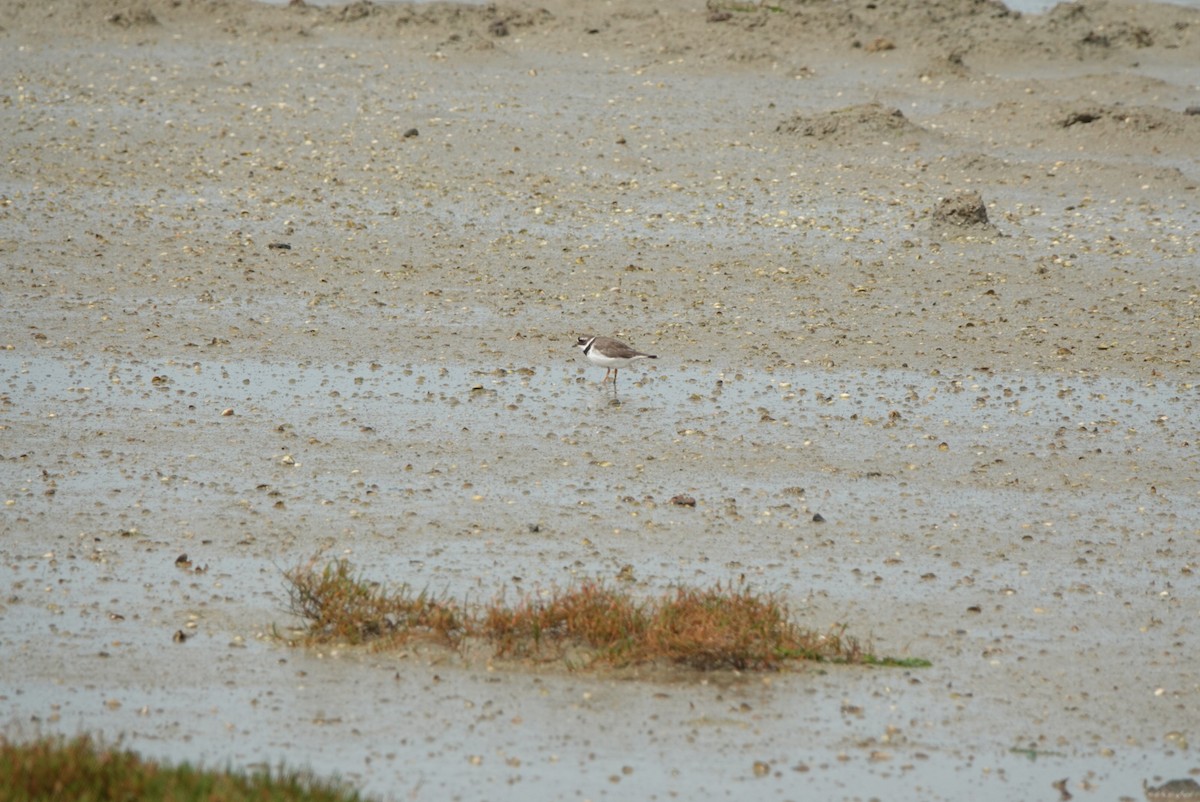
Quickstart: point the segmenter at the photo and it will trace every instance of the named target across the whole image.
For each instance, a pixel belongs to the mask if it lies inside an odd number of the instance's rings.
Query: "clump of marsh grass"
[[[292,611],[308,621],[305,641],[311,644],[335,642],[380,645],[403,643],[418,637],[432,637],[455,648],[468,638],[487,642],[497,658],[552,660],[568,657],[575,663],[621,666],[648,663],[664,663],[704,670],[774,670],[788,661],[803,660],[820,662],[918,667],[929,665],[925,660],[875,657],[840,626],[823,633],[796,625],[786,604],[775,595],[758,593],[745,586],[719,585],[709,588],[679,588],[658,597],[639,600],[627,590],[591,580],[538,595],[523,595],[512,605],[503,596],[469,611],[451,602],[412,592],[405,586],[391,592],[356,575],[348,562],[339,559],[319,571],[310,563],[287,572]]]
[[[775,596],[757,593],[745,587],[680,588],[656,598],[638,601],[625,591],[594,582],[584,582],[571,588],[556,590],[543,599],[524,598],[513,607],[499,602],[484,609],[478,631],[495,645],[497,656],[540,657],[560,655],[574,647],[584,647],[596,661],[616,665],[662,662],[704,670],[730,669],[745,670],[773,669],[790,659],[851,663],[863,662],[864,652],[857,640],[844,636],[844,628],[825,634],[801,628],[791,620],[788,608]]]
[[[635,651],[646,630],[646,605],[635,600],[628,593],[594,582],[585,582],[568,590],[556,590],[547,599],[525,595],[512,607],[500,598],[485,607],[478,617],[475,630],[492,643],[497,657],[557,658],[570,646],[582,646],[592,651],[596,657],[618,662]]]
[[[62,800],[165,802],[325,802],[356,802],[362,798],[357,793],[332,782],[319,781],[303,773],[261,771],[246,775],[195,768],[187,764],[167,765],[143,758],[134,752],[100,743],[83,734],[70,740],[54,737],[43,737],[27,743],[16,743],[0,736],[0,802],[48,802]]]
[[[455,646],[465,631],[467,623],[456,604],[422,591],[417,593],[406,585],[395,589],[388,589],[355,573],[351,564],[345,560],[335,560],[318,571],[312,561],[284,573],[288,581],[289,605],[292,611],[307,621],[307,637],[312,642],[342,642],[352,644],[397,645],[423,638]]]
[[[748,587],[717,586],[710,589],[681,588],[653,605],[653,614],[645,639],[646,657],[657,657],[699,668],[775,668],[783,660],[804,652],[809,659],[848,659],[858,652],[857,642],[848,641],[844,650],[830,648],[834,643],[811,631],[801,628],[792,621],[787,607],[776,596],[755,594]]]

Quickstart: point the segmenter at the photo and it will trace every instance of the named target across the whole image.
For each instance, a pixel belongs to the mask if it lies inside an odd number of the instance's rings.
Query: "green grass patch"
[[[573,664],[620,666],[660,662],[703,670],[773,670],[792,660],[912,668],[930,666],[926,659],[876,657],[840,626],[823,632],[796,625],[786,604],[776,595],[759,593],[745,586],[719,585],[709,588],[681,588],[650,599],[638,598],[625,589],[590,580],[540,595],[524,594],[511,604],[503,596],[472,608],[402,586],[391,590],[356,573],[348,560],[335,560],[319,570],[312,561],[286,572],[291,610],[306,622],[303,644],[345,643],[385,649],[417,639],[433,640],[457,649],[469,638],[489,643],[496,657],[542,661],[568,658]]]
[[[69,740],[58,737],[45,737],[26,743],[15,743],[0,736],[0,802],[61,802],[102,802],[134,800],[138,802],[294,802],[356,802],[364,798],[336,783],[319,781],[303,773],[269,772],[265,771],[245,774],[199,769],[186,764],[169,765],[146,759],[129,750],[103,744],[86,735]]]

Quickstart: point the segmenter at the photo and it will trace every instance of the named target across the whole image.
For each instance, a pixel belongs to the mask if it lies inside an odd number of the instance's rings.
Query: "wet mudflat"
[[[558,3],[548,7],[177,5],[156,1],[12,6],[2,10],[6,174],[0,184],[0,588],[5,734],[100,732],[154,756],[242,766],[281,763],[342,776],[384,799],[873,798],[1142,798],[1142,788],[1197,774],[1195,625],[1200,409],[1194,375],[1197,231],[1196,12],[1153,4],[1080,3],[1025,18],[973,3],[783,4],[778,10]],[[645,666],[593,674],[414,647],[400,653],[290,648],[285,569],[314,558],[349,558],[366,576],[472,600],[603,578],[652,595],[676,585],[742,582],[785,597],[805,627],[845,626],[880,654],[929,658],[926,670],[804,666],[771,675],[695,674]],[[661,358],[623,370],[615,393],[570,345],[588,332],[617,336]],[[945,198],[966,215],[939,218]]]
[[[1114,380],[988,376],[981,383],[906,372],[712,375],[687,369],[629,371],[617,393],[595,382],[602,373],[569,364],[494,370],[417,366],[69,361],[4,357],[4,384],[21,389],[21,404],[8,407],[29,451],[61,455],[9,496],[9,514],[40,539],[6,555],[6,637],[24,665],[50,667],[14,682],[8,697],[26,712],[17,729],[100,730],[163,756],[219,762],[298,761],[385,795],[604,797],[635,781],[638,795],[696,795],[713,787],[791,799],[798,784],[814,792],[870,799],[901,785],[913,794],[946,799],[981,784],[998,794],[1039,792],[1066,774],[1130,795],[1144,779],[1187,774],[1185,733],[1160,728],[1154,704],[1171,705],[1188,614],[1174,587],[1189,565],[1175,540],[1198,511],[1170,474],[1190,427],[1193,387]],[[626,565],[646,590],[744,577],[755,586],[785,591],[808,626],[847,625],[887,654],[931,657],[930,669],[805,668],[761,677],[632,671],[583,674],[474,660],[418,646],[398,655],[349,650],[322,655],[289,649],[273,637],[290,624],[281,569],[317,551],[350,558],[376,579],[480,598],[587,577],[616,577]],[[1116,692],[1102,717],[1087,702]],[[670,503],[675,494],[695,498],[695,508]]]

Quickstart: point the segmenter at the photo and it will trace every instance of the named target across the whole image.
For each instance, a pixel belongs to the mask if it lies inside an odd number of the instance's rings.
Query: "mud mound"
[[[781,122],[775,129],[777,133],[797,135],[835,144],[876,144],[883,140],[893,140],[899,137],[924,137],[927,132],[907,119],[899,109],[885,107],[877,103],[871,103],[846,107],[812,115],[797,114]]]
[[[317,8],[323,23],[356,23],[368,19],[372,25],[381,23],[385,26],[434,26],[468,24],[499,37],[507,35],[514,30],[532,27],[551,19],[552,15],[544,9],[532,10],[509,9],[493,5],[481,6],[450,3],[392,4],[379,4],[366,0],[356,0],[348,5]]]
[[[861,48],[865,55],[892,50],[925,52],[935,58],[950,53],[970,54],[971,58],[1002,59],[1007,63],[1015,56],[1062,59],[1065,54],[1077,60],[1102,60],[1111,56],[1150,49],[1170,52],[1173,58],[1194,61],[1200,57],[1200,11],[1166,4],[1130,5],[1102,0],[1062,3],[1043,15],[1023,15],[994,0],[932,0],[928,2],[877,2],[873,0],[850,0],[846,2],[822,2],[818,0],[778,0],[772,14],[762,9],[750,14],[727,13],[713,15],[710,7],[710,19],[792,45],[799,40],[814,46]],[[786,54],[781,45],[777,56]]]
[[[991,2],[952,1],[947,3],[935,3],[923,14],[926,18],[924,25],[914,17],[921,9],[902,7],[897,24],[913,26],[913,37],[917,42],[928,45],[947,44],[966,52],[1010,57],[1017,54],[1061,59],[1066,53],[1078,60],[1096,60],[1149,48],[1190,51],[1194,55],[1200,55],[1200,13],[1194,10],[1166,4],[1139,7],[1135,10],[1125,3],[1100,0],[1060,3],[1045,14],[1025,16],[1015,12],[1001,13],[991,7]],[[937,10],[947,6],[958,9],[958,13],[946,13],[940,22],[933,17]]]
[[[159,24],[156,16],[150,9],[143,7],[136,7],[114,12],[107,17],[108,22],[123,28],[138,28],[155,26]]]
[[[1059,3],[1040,19],[1035,27],[1035,36],[1041,45],[1061,47],[1066,44],[1073,48],[1078,57],[1101,55],[1108,51],[1136,50],[1156,46],[1175,48],[1183,46],[1190,40],[1194,43],[1200,18],[1194,12],[1179,19],[1168,20],[1157,14],[1138,15],[1137,22],[1132,22],[1129,9],[1118,4],[1100,1],[1085,3]]]
[[[1122,132],[1144,133],[1159,132],[1200,138],[1200,115],[1189,112],[1178,112],[1158,107],[1097,106],[1093,105],[1073,109],[1058,117],[1057,124],[1064,129],[1075,128],[1081,130],[1085,125],[1091,133]]]
[[[930,212],[930,228],[936,235],[947,238],[968,238],[991,239],[999,235],[998,230],[990,223],[985,204],[979,191],[968,191],[941,198]]]
[[[921,77],[933,80],[944,79],[962,79],[970,76],[971,71],[966,63],[962,52],[956,50],[942,56],[932,58],[922,67],[918,71]]]
[[[989,222],[987,211],[981,195],[977,192],[971,191],[958,194],[954,196],[942,198],[935,207],[933,211],[933,219],[939,223],[961,228],[987,226]]]
[[[524,9],[439,2],[415,4],[388,4],[359,0],[336,6],[314,6],[300,0],[294,0],[285,6],[275,6],[253,0],[211,0],[205,3],[182,3],[177,0],[70,0],[53,6],[42,4],[14,4],[6,8],[0,3],[0,30],[11,28],[54,36],[65,27],[99,33],[132,30],[142,35],[170,35],[186,29],[189,37],[205,33],[239,36],[289,33],[309,35],[321,29],[335,30],[350,27],[384,38],[414,28],[445,31],[446,36],[498,38],[551,21],[554,15],[543,9]]]
[[[952,77],[968,62],[1013,64],[1014,59],[1034,58],[1100,61],[1116,56],[1150,52],[1186,64],[1200,63],[1200,11],[1161,3],[1130,5],[1112,0],[1087,0],[1060,4],[1044,15],[1021,15],[996,0],[775,0],[770,6],[713,0],[705,8],[685,11],[660,8],[631,0],[613,0],[606,4],[549,3],[550,12],[524,0],[513,0],[513,5],[473,5],[448,2],[390,3],[356,0],[336,6],[315,6],[296,0],[283,7],[249,0],[64,0],[54,3],[0,3],[0,30],[19,30],[55,37],[65,28],[96,34],[131,31],[140,36],[174,35],[191,22],[190,37],[206,31],[223,35],[304,34],[351,26],[383,39],[416,27],[496,40],[516,31],[555,24],[578,35],[607,35],[666,54],[713,55],[742,64],[780,63],[793,70],[804,66],[802,55],[820,51],[857,50],[864,60],[911,54],[941,60],[930,65],[934,73]]]

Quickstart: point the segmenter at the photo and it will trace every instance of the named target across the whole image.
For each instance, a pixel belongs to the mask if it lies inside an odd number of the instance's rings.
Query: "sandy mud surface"
[[[0,9],[2,176],[0,180],[0,630],[6,734],[99,732],[153,755],[237,767],[281,763],[341,776],[383,799],[1138,799],[1169,780],[1200,778],[1197,563],[1200,558],[1200,394],[1195,383],[1200,267],[1200,12],[1168,5],[1080,2],[1025,16],[990,2],[601,3],[272,6],[226,0],[9,2]],[[271,635],[291,625],[281,571],[317,555],[347,557],[374,578],[474,598],[622,575],[639,591],[742,580],[785,597],[808,626],[846,625],[881,654],[930,658],[928,670],[803,667],[771,676],[597,675],[462,660],[420,648],[400,654],[290,650]],[[660,358],[622,371],[616,393],[571,345],[584,333],[616,335]]]

